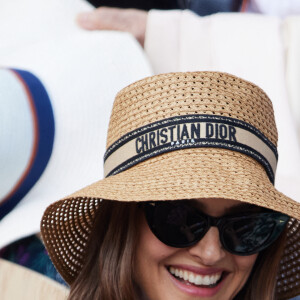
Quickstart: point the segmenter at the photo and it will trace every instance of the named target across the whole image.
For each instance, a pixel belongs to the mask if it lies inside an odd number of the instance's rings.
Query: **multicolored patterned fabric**
[[[49,277],[54,280],[62,284],[67,285],[59,274],[54,267],[42,242],[35,234],[30,236],[19,240],[0,250],[0,257],[7,260],[20,265],[28,268]]]

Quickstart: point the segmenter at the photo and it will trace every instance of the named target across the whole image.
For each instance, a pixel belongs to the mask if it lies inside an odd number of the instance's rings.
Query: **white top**
[[[247,6],[247,11],[250,12],[256,12],[268,15],[277,15],[275,16],[285,17],[291,15],[295,15],[300,13],[300,1],[298,0],[250,0],[248,5]]]
[[[0,16],[0,66],[17,68],[30,71],[42,81],[49,95],[53,107],[55,122],[55,131],[53,151],[48,164],[41,177],[16,207],[0,221],[0,248],[20,238],[39,232],[42,214],[48,205],[89,184],[103,178],[103,159],[106,143],[106,136],[111,108],[116,94],[120,89],[137,80],[152,75],[151,68],[141,47],[130,34],[118,32],[88,32],[79,28],[74,21],[78,12],[92,8],[83,0],[14,0],[1,3]],[[9,97],[2,97],[0,101],[0,114],[8,118],[0,120],[4,128],[15,128],[14,135],[6,135],[14,139],[10,145],[23,144],[22,140],[26,139],[26,145],[30,144],[28,140],[32,135],[24,133],[32,129],[28,112],[24,108],[22,93],[15,93],[17,99],[8,105]],[[22,164],[28,157],[28,149],[24,148],[22,157],[18,157],[21,149],[4,147],[3,139],[0,135],[2,143],[0,149],[0,166],[4,165],[14,171],[0,172],[0,179],[10,174],[10,181],[6,180],[6,185],[12,185],[18,176],[17,171],[25,169]],[[9,187],[2,189],[0,183],[0,198],[7,193]],[[7,156],[13,161],[21,165],[7,165]],[[9,92],[2,83],[0,93]],[[10,124],[12,119],[17,124]]]
[[[243,13],[222,13],[201,17],[188,10],[182,11],[177,10],[165,11],[151,10],[149,14],[147,24],[145,42],[145,51],[153,67],[155,73],[162,73],[176,71],[203,71],[208,70],[228,72],[250,81],[261,87],[268,95],[273,103],[279,135],[279,141],[278,145],[279,159],[275,184],[278,190],[300,202],[300,177],[299,173],[300,161],[300,153],[299,142],[295,127],[296,122],[291,113],[285,74],[286,74],[286,52],[282,28],[284,20],[278,17]],[[294,53],[293,62],[297,59],[299,64],[299,59]]]

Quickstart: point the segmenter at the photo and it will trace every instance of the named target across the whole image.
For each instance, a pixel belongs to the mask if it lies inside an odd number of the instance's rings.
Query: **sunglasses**
[[[219,229],[220,240],[224,249],[233,254],[243,256],[251,255],[259,252],[270,246],[280,235],[289,220],[289,216],[281,213],[268,210],[256,213],[246,212],[241,214],[229,215],[216,218],[205,214],[183,201],[163,201],[159,202],[148,202],[144,204],[144,209],[147,222],[152,232],[160,241],[169,246],[179,248],[189,247],[199,242],[213,225]]]

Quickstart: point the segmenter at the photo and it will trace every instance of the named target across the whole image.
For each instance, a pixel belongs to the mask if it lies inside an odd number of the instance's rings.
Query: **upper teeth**
[[[188,271],[179,269],[172,267],[170,267],[170,273],[176,276],[196,285],[212,285],[216,283],[221,277],[221,274],[223,273],[219,273],[211,275],[205,275],[205,276],[193,273],[193,272]]]

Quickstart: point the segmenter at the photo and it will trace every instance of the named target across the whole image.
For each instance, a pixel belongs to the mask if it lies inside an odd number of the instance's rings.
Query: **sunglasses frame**
[[[280,235],[286,226],[290,218],[290,217],[282,213],[263,208],[263,211],[259,212],[246,212],[234,214],[230,214],[220,217],[212,217],[198,210],[185,202],[179,203],[180,200],[176,200],[172,201],[151,201],[143,204],[146,219],[149,227],[153,233],[160,241],[168,246],[178,248],[188,248],[198,243],[202,239],[212,226],[218,228],[219,232],[219,237],[222,245],[225,250],[233,254],[241,256],[248,256],[262,251],[270,246]],[[193,241],[189,243],[170,243],[163,240],[154,225],[152,219],[153,219],[154,209],[161,205],[166,205],[166,204],[186,206],[198,216],[202,218],[206,221],[206,225],[201,235]],[[271,221],[275,223],[275,225],[272,232],[266,241],[261,246],[250,252],[242,252],[236,251],[227,246],[224,231],[229,222],[244,220],[250,217],[254,218],[258,217],[263,218],[266,220],[271,218]]]

